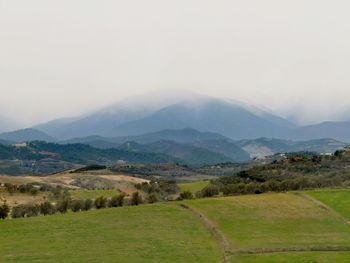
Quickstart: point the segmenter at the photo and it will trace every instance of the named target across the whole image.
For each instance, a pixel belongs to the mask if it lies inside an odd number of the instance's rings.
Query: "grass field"
[[[209,185],[209,181],[200,181],[198,182],[186,183],[180,184],[178,185],[180,189],[181,192],[188,191],[192,192],[193,194],[201,190],[208,185]]]
[[[335,246],[350,246],[350,226],[346,224],[333,213],[319,207],[311,201],[294,194],[264,194],[262,195],[250,195],[224,198],[204,199],[189,201],[186,202],[188,205],[197,209],[207,217],[223,232],[231,243],[234,250],[253,250],[257,248],[295,248]]]
[[[322,206],[303,195],[292,193],[272,193],[266,194],[190,200],[155,204],[136,207],[127,207],[42,217],[0,221],[0,262],[82,262],[141,262],[222,262],[225,249],[225,263],[275,263],[279,262],[290,263],[307,263],[350,262],[350,251],[326,251],[334,249],[350,250],[350,226],[335,212]],[[344,216],[349,216],[350,191],[344,190],[306,192]],[[316,253],[315,249],[322,250]]]
[[[308,194],[325,204],[332,209],[349,220],[350,220],[350,190],[319,190],[321,191],[316,191],[308,192]]]
[[[93,199],[103,196],[107,198],[110,198],[114,196],[119,194],[120,193],[116,190],[73,190],[69,191],[70,194],[72,199]]]
[[[0,245],[1,249],[0,262],[220,262],[221,257],[219,249],[215,241],[202,225],[191,214],[177,206],[164,204],[158,205],[146,205],[138,207],[127,207],[69,214],[43,217],[9,220],[0,223]]]

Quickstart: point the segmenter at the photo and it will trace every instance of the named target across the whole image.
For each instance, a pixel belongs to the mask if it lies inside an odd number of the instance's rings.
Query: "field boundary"
[[[216,239],[219,246],[222,250],[223,256],[223,263],[229,263],[229,259],[230,257],[233,253],[230,242],[228,241],[226,237],[214,223],[203,214],[196,209],[185,204],[180,204],[179,206],[189,211],[195,216],[199,219],[204,226],[215,238]]]
[[[231,251],[230,254],[233,255],[244,255],[265,254],[283,253],[296,252],[335,252],[346,251],[350,251],[350,246],[327,246],[325,247],[301,247],[281,248],[258,248],[243,250],[239,250]]]

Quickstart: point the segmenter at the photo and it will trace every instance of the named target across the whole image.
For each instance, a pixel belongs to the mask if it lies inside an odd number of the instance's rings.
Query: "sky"
[[[326,120],[345,120],[350,112],[350,28],[350,1],[333,0],[263,0],[175,0],[109,0],[62,0],[58,1],[36,0],[0,0],[0,115],[26,125],[30,125],[61,117],[76,116],[95,110],[132,96],[156,90],[181,89],[211,96],[234,99],[268,109],[282,116],[293,118],[302,123],[313,123]]]

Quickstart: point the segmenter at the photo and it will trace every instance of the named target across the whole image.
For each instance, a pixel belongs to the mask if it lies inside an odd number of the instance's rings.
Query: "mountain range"
[[[79,117],[55,120],[26,129],[0,134],[0,143],[8,144],[37,141],[55,142],[61,144],[86,144],[95,148],[104,149],[116,149],[137,152],[166,154],[180,160],[185,160],[191,164],[226,162],[239,162],[246,161],[251,158],[269,155],[280,152],[303,151],[312,151],[322,153],[331,152],[348,145],[340,141],[350,142],[350,122],[327,122],[306,126],[299,126],[279,116],[253,106],[238,102],[182,93],[180,97],[173,94],[152,94],[145,97],[130,98],[90,114]]]

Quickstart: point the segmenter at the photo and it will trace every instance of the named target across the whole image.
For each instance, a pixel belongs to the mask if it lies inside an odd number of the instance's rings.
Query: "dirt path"
[[[180,204],[180,208],[181,207],[189,211],[200,220],[207,230],[214,236],[218,243],[220,248],[222,249],[223,257],[223,263],[229,263],[229,259],[232,252],[231,246],[225,235],[221,232],[219,228],[212,222],[203,214],[199,211],[195,209],[194,208],[184,204]]]

